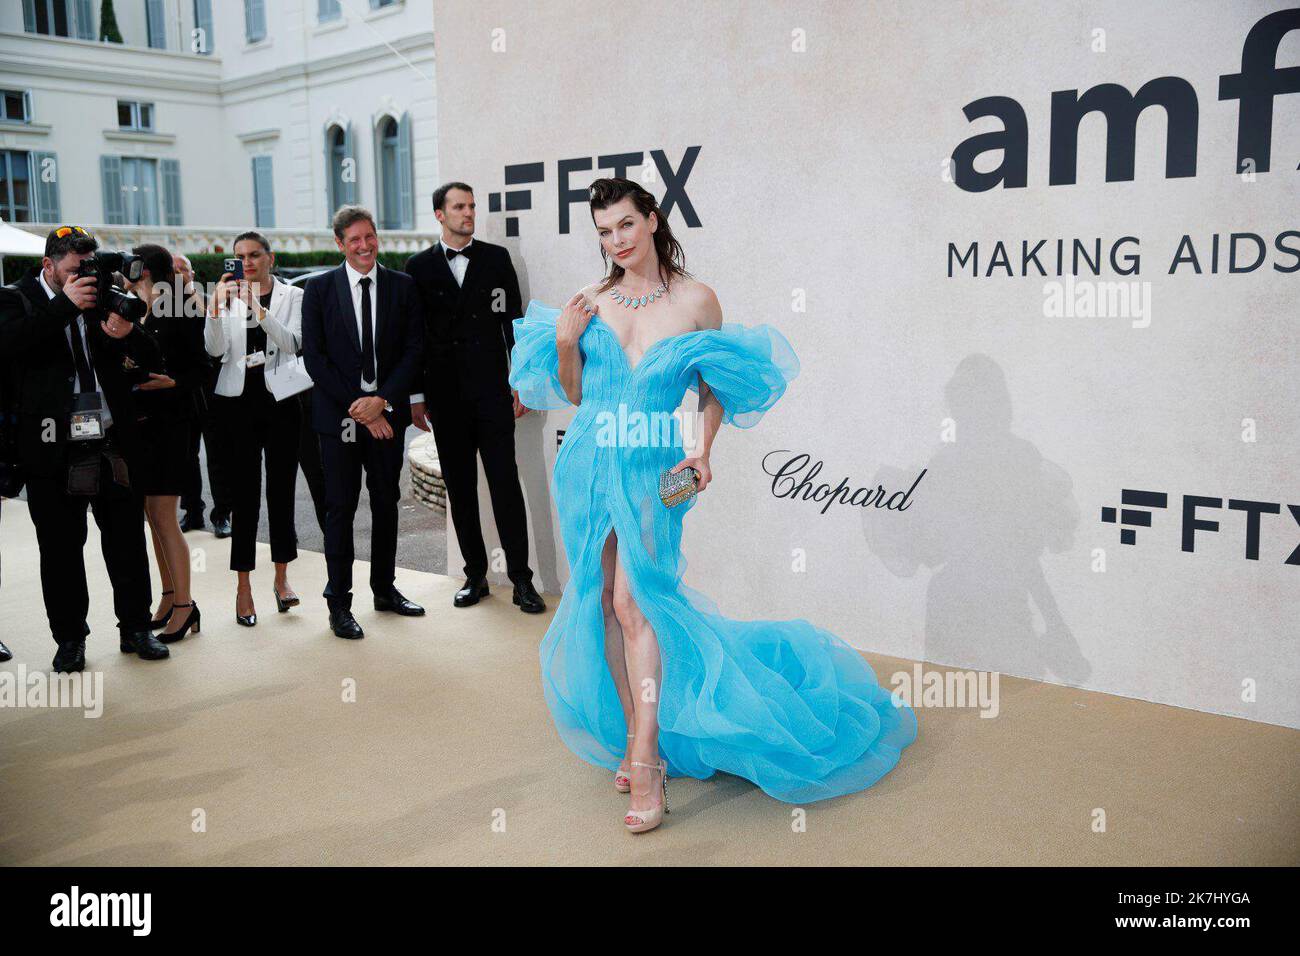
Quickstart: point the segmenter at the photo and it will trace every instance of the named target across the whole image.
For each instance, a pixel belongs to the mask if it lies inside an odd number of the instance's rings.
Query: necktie
[[[445,252],[447,260],[450,261],[459,256],[463,256],[468,260],[470,257],[470,251],[468,247],[459,250],[446,247]]]
[[[360,281],[362,307],[361,311],[362,323],[362,376],[363,382],[376,382],[374,341],[371,300],[369,290],[371,281],[370,277],[362,277]]]
[[[84,347],[79,324],[74,318],[69,327],[73,357],[79,381],[79,391],[85,393],[92,393],[96,390],[94,378]]]

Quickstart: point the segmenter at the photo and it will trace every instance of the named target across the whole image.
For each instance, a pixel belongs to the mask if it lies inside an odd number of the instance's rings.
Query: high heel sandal
[[[158,635],[158,639],[164,643],[168,644],[180,641],[189,633],[199,634],[201,625],[201,612],[196,602],[192,600],[189,604],[174,605],[173,608],[192,608],[192,612],[179,630],[173,633],[164,632]]]
[[[236,620],[239,625],[247,627],[252,627],[256,625],[257,621],[257,617],[255,612],[248,615],[240,615],[238,612],[238,589],[237,592]],[[251,597],[251,589],[250,591],[250,599]]]
[[[273,592],[278,612],[285,613],[292,607],[300,605],[300,598],[295,594],[288,598],[282,598],[278,589],[273,584]]]
[[[614,786],[616,791],[620,793],[629,793],[631,788],[630,781],[630,776],[620,768],[615,770],[614,775]],[[630,741],[634,739],[634,734],[628,734],[626,738]]]
[[[632,833],[641,833],[650,831],[661,825],[664,815],[670,812],[668,804],[666,762],[662,760],[655,764],[646,763],[638,761],[631,761],[632,767],[640,767],[659,771],[661,775],[663,802],[661,806],[642,810],[628,810],[624,818],[625,827]],[[634,823],[630,820],[639,821]]]
[[[162,618],[151,620],[150,625],[150,630],[156,630],[165,627],[169,622],[175,605],[172,606]],[[160,596],[164,596],[174,594],[174,590],[162,591]]]

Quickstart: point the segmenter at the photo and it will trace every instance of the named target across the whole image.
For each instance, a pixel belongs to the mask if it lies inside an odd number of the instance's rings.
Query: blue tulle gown
[[[601,551],[612,527],[636,603],[655,631],[662,657],[659,748],[670,774],[707,778],[719,771],[746,778],[779,800],[800,804],[866,789],[893,768],[916,735],[916,717],[908,706],[896,706],[859,653],[841,639],[805,621],[734,620],[721,615],[712,600],[682,583],[681,542],[683,519],[699,499],[668,509],[658,496],[658,476],[684,458],[679,427],[665,441],[663,428],[641,438],[631,412],[672,414],[701,375],[724,409],[724,423],[750,428],[777,401],[798,371],[798,361],[787,340],[774,327],[733,324],[679,335],[655,343],[633,368],[612,328],[595,316],[579,340],[584,361],[581,405],[566,432],[554,468],[554,490],[571,576],[539,651],[545,696],[562,739],[581,758],[613,771],[627,746],[625,719],[605,657]],[[533,300],[522,319],[516,319],[510,382],[529,409],[556,409],[570,404],[559,381],[556,324],[559,311]],[[620,405],[629,428],[617,426]]]

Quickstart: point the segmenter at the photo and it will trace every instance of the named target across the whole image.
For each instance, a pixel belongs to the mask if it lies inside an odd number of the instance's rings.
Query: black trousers
[[[228,462],[232,487],[232,540],[230,570],[248,572],[255,569],[257,536],[261,511],[263,460],[266,473],[266,493],[272,561],[276,563],[292,562],[297,556],[297,538],[295,524],[295,505],[301,408],[293,398],[277,402],[267,390],[261,375],[247,374],[244,392],[238,397],[214,397],[229,455]]]
[[[354,557],[354,520],[359,501],[363,469],[369,496],[372,522],[370,585],[374,595],[388,595],[394,583],[398,522],[399,481],[404,452],[403,436],[398,434],[387,440],[375,440],[363,426],[357,426],[351,442],[334,435],[320,435],[320,447],[325,477],[326,499],[325,550],[329,580],[324,594],[331,612],[351,608],[352,568]]]
[[[308,389],[295,397],[301,412],[301,426],[299,452],[300,467],[309,489],[319,526],[323,535],[326,526],[325,485],[321,459],[320,439],[312,425],[312,389]]]
[[[515,458],[513,403],[510,393],[500,396],[459,404],[444,404],[436,410],[433,429],[454,529],[465,563],[464,570],[467,577],[481,577],[487,574],[488,564],[479,511],[477,456],[482,458],[499,537],[506,556],[508,578],[514,582],[531,580],[526,511]]]
[[[103,559],[111,582],[119,631],[123,634],[148,630],[151,615],[152,596],[142,500],[135,492],[114,483],[111,469],[105,461],[101,466],[98,494],[93,497],[68,495],[66,476],[55,478],[29,477],[26,484],[29,512],[37,533],[42,590],[50,631],[57,644],[81,640],[90,634],[87,621],[89,598],[83,552],[87,537],[86,511],[89,506],[100,531]]]
[[[204,506],[202,477],[199,456],[200,440],[206,448],[208,485],[213,502],[210,519],[229,518],[233,508],[229,474],[227,445],[217,413],[215,395],[209,389],[205,407],[192,424],[187,455],[187,487],[181,501],[183,511],[202,514]]]

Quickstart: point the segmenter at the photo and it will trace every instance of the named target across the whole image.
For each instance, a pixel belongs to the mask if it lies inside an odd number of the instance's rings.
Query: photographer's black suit
[[[482,579],[489,568],[480,520],[476,455],[481,455],[499,536],[506,556],[508,576],[515,583],[530,581],[526,511],[515,460],[513,398],[508,382],[509,355],[514,343],[512,321],[523,314],[518,280],[507,248],[474,239],[462,254],[470,258],[462,284],[458,285],[441,242],[413,256],[404,267],[419,287],[426,327],[425,363],[422,385],[449,500],[449,508],[469,579]]]
[[[353,525],[364,468],[372,516],[370,588],[378,598],[393,591],[398,519],[399,480],[405,445],[404,437],[411,420],[409,397],[416,385],[423,351],[423,330],[414,283],[408,275],[376,265],[369,275],[375,284],[367,288],[373,297],[372,339],[377,379],[375,392],[362,390],[363,339],[346,264],[308,281],[302,307],[302,354],[312,381],[312,419],[320,440],[326,502],[325,550],[330,580],[324,593],[331,611],[351,608]],[[383,397],[393,409],[383,414],[393,429],[393,438],[376,441],[365,426],[351,421],[348,410],[355,400],[373,395]]]
[[[29,511],[38,536],[42,589],[52,635],[58,644],[81,641],[89,632],[86,620],[89,606],[83,551],[87,533],[86,510],[89,505],[100,530],[104,559],[112,584],[118,626],[123,635],[148,631],[151,614],[151,589],[140,494],[116,483],[108,463],[101,463],[98,494],[90,496],[68,494],[70,447],[68,431],[78,373],[68,335],[69,325],[77,331],[79,310],[62,291],[50,299],[38,278],[39,270],[35,268],[16,285],[31,306],[31,314],[11,294],[0,300],[0,353],[7,361],[8,383],[18,406],[18,455],[25,472]],[[105,437],[129,465],[138,459],[141,445],[131,384],[146,372],[163,370],[163,363],[154,343],[137,328],[122,341],[105,336],[94,317],[84,321],[88,360],[113,422]]]

